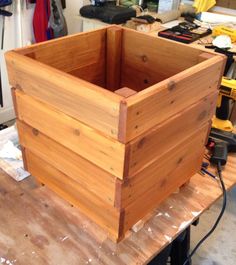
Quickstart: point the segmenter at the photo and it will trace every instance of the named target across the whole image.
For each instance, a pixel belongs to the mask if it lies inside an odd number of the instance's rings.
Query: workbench
[[[179,192],[173,194],[154,211],[150,213],[150,217],[138,232],[130,232],[126,239],[117,244],[109,240],[106,233],[84,216],[79,209],[75,208],[59,197],[45,186],[37,186],[32,177],[20,182],[16,182],[0,170],[0,207],[1,211],[0,226],[0,255],[1,263],[13,265],[17,264],[52,265],[104,264],[111,265],[119,265],[146,264],[192,223],[220,197],[222,192],[218,182],[209,176],[197,174],[192,177],[189,184],[181,188]],[[226,166],[223,172],[224,181],[228,190],[236,184],[236,156],[230,155]],[[215,174],[215,169],[210,170]]]

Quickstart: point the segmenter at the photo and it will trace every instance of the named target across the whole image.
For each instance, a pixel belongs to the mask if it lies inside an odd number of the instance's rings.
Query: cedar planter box
[[[224,57],[211,52],[207,53],[200,49],[115,26],[71,36],[7,52],[6,57],[10,83],[12,86],[20,141],[24,154],[24,162],[26,169],[42,183],[48,186],[71,203],[77,206],[89,217],[109,232],[111,239],[120,240],[131,227],[168,196],[191,178],[200,168],[211,119],[214,113],[218,91],[224,65]]]

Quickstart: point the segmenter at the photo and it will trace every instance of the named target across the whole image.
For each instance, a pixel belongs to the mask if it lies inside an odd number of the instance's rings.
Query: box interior
[[[145,89],[151,86],[185,70],[199,63],[199,55],[203,52],[193,47],[141,33],[131,30],[114,26],[107,28],[71,36],[58,40],[31,46],[25,49],[20,50],[19,52],[38,61],[96,85],[116,93],[121,88],[128,88],[134,90],[128,96]]]

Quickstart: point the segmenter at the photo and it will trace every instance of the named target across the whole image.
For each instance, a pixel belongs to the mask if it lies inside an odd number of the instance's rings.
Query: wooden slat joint
[[[209,137],[212,125],[212,120],[209,120],[209,124],[208,131],[207,132],[205,141],[204,145],[206,146],[208,142]]]
[[[122,41],[122,28],[118,27],[116,28],[107,28],[106,52],[106,88],[112,91],[114,91],[120,88],[121,72],[121,61]]]
[[[25,147],[21,145],[20,147],[21,147],[22,156],[23,160],[24,169],[27,171],[28,171],[27,158],[26,159]]]
[[[117,242],[121,241],[125,236],[124,226],[125,218],[125,211],[123,208],[120,212],[119,228],[118,237]]]
[[[118,139],[121,143],[125,143],[126,141],[126,136],[127,120],[127,101],[124,99],[123,98],[120,102],[120,107],[119,120],[118,135]]]
[[[215,55],[210,53],[205,52],[201,53],[198,57],[198,61],[199,63],[209,59],[215,57]]]
[[[11,88],[11,92],[13,103],[14,108],[16,117],[18,117],[18,113],[19,115],[18,109],[16,97],[16,89],[17,88],[13,87]]]
[[[118,179],[116,179],[115,186],[115,193],[114,206],[115,208],[120,209],[121,207],[121,203],[122,187],[122,181]]]
[[[129,175],[130,161],[130,152],[131,148],[130,143],[129,143],[125,145],[125,149],[124,164],[123,179],[124,180],[126,180],[127,179]]]

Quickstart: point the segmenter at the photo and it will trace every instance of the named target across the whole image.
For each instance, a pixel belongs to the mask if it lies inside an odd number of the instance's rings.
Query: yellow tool
[[[227,35],[231,38],[232,43],[235,42],[236,42],[236,29],[234,29],[224,26],[218,26],[214,27],[212,32],[212,36]]]
[[[196,13],[204,12],[209,10],[211,8],[216,4],[216,0],[195,0],[193,5],[196,9]]]
[[[233,126],[231,122],[231,121],[228,120],[229,112],[229,100],[231,99],[236,100],[236,80],[232,79],[228,79],[225,77],[222,78],[221,86],[219,90],[219,94],[217,104],[216,116],[214,116],[212,123],[212,127],[226,131],[231,131],[233,130]]]

